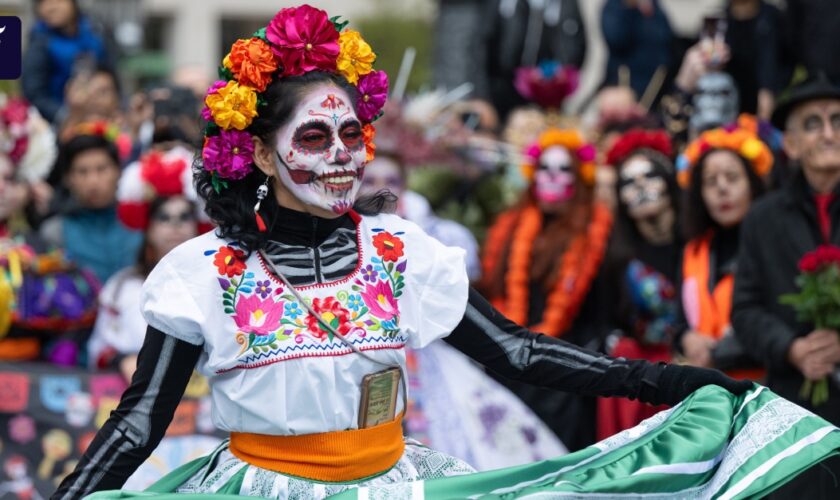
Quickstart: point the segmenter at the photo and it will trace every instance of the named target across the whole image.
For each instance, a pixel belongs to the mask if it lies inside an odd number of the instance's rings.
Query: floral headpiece
[[[670,136],[663,130],[655,130],[633,129],[624,134],[616,141],[607,154],[607,164],[616,167],[620,165],[637,151],[642,150],[650,150],[660,153],[666,157],[671,159],[673,152]]]
[[[192,172],[193,152],[180,145],[166,152],[154,151],[148,152],[138,161],[127,166],[121,176],[117,191],[117,213],[120,219],[127,227],[137,230],[144,230],[148,227],[150,203],[157,197],[181,195],[195,202],[197,198],[192,182]]]
[[[774,162],[774,158],[769,148],[752,131],[735,126],[726,128],[718,128],[705,132],[697,139],[688,145],[683,153],[677,160],[678,181],[681,187],[685,188],[689,186],[691,177],[691,172],[703,155],[712,150],[721,149],[729,150],[746,159],[758,176],[764,178],[771,170]]]
[[[375,129],[371,123],[378,118],[387,98],[388,80],[385,72],[372,70],[376,55],[357,31],[346,29],[347,21],[340,21],[339,17],[329,18],[325,11],[305,5],[280,10],[266,27],[254,33],[252,37],[236,40],[219,71],[221,78],[208,89],[202,114],[207,123],[202,154],[204,168],[212,173],[213,186],[218,191],[227,185],[226,180],[240,180],[252,171],[253,144],[251,135],[247,130],[265,102],[261,95],[274,80],[315,71],[338,73],[358,89],[357,116],[363,123],[364,138],[370,161],[374,151],[373,140]]]
[[[522,97],[544,108],[559,108],[567,98],[577,90],[579,83],[579,73],[577,69],[571,66],[565,66],[553,61],[545,61],[534,67],[521,67],[516,70],[514,80],[514,86]]]
[[[40,115],[36,109],[20,98],[11,98],[4,94],[0,93],[0,154],[8,157],[16,171],[16,177],[21,180],[34,181],[43,179],[49,174],[57,155],[57,148],[55,142],[55,136],[49,125]]]
[[[527,161],[521,166],[523,175],[528,181],[532,180],[535,172],[539,165],[539,158],[546,149],[553,146],[561,146],[570,152],[578,161],[578,171],[581,179],[588,185],[593,185],[595,180],[596,166],[595,162],[596,152],[594,145],[588,143],[578,131],[573,129],[564,129],[550,128],[541,134],[537,141],[526,149],[525,156]]]

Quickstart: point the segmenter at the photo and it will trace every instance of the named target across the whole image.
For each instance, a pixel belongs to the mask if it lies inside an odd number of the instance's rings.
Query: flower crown
[[[97,121],[80,123],[72,127],[66,133],[64,137],[64,143],[78,136],[96,136],[101,137],[112,143],[116,143],[120,135],[120,128],[114,124],[104,121]]]
[[[305,5],[280,10],[266,27],[256,32],[249,38],[239,39],[234,43],[219,70],[220,79],[208,89],[202,116],[207,122],[202,156],[204,168],[212,173],[213,185],[217,192],[227,185],[226,180],[240,180],[252,171],[253,144],[251,135],[247,130],[265,101],[261,95],[272,82],[278,79],[318,71],[340,74],[359,91],[356,106],[358,117],[364,124],[363,135],[369,160],[373,158],[375,128],[370,124],[378,118],[387,98],[388,80],[385,72],[372,70],[376,55],[357,31],[346,29],[347,22],[335,17],[329,18],[325,11]]]
[[[578,171],[581,178],[589,186],[594,184],[596,167],[595,163],[596,151],[594,146],[586,141],[578,131],[573,129],[564,129],[550,128],[541,134],[536,142],[527,148],[525,153],[526,161],[521,167],[523,176],[529,181],[533,179],[534,174],[539,164],[539,158],[546,149],[553,146],[560,146],[572,153],[579,162]]]
[[[666,157],[671,158],[673,154],[672,142],[669,135],[664,130],[654,130],[632,129],[620,137],[609,150],[606,160],[607,164],[615,167],[619,166],[637,151],[642,150],[651,150],[660,153]]]
[[[514,86],[518,93],[524,98],[544,108],[560,108],[567,97],[577,90],[579,83],[579,72],[575,67],[567,65],[565,66],[553,61],[543,61],[538,66],[520,67],[515,70]]]
[[[752,131],[736,126],[735,127],[719,128],[705,132],[697,139],[688,145],[683,154],[677,159],[677,178],[681,187],[685,188],[690,185],[691,171],[697,164],[702,156],[711,150],[724,149],[731,151],[747,160],[756,174],[762,178],[770,172],[774,162],[774,158],[769,148]]]
[[[120,179],[117,191],[117,214],[125,226],[137,230],[146,230],[149,222],[149,207],[154,199],[164,196],[183,196],[192,201],[196,201],[197,197],[192,182],[191,166],[193,159],[193,152],[180,145],[166,152],[151,151],[126,167]]]

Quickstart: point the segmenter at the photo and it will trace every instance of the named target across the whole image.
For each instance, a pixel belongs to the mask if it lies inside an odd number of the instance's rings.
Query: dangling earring
[[[259,212],[262,200],[267,196],[268,192],[268,184],[271,177],[267,176],[263,184],[258,187],[256,197],[257,197],[257,201],[254,207],[254,210],[256,222],[259,232],[266,232],[267,228],[264,221]]]

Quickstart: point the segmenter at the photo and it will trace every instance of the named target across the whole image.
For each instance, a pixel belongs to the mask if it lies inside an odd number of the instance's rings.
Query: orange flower
[[[224,58],[223,65],[232,72],[240,83],[254,88],[259,92],[263,92],[272,80],[272,75],[278,68],[278,64],[268,44],[259,38],[239,39],[233,45],[229,54]]]
[[[683,154],[684,160],[678,160],[678,182],[685,189],[690,183],[690,173],[697,164],[702,156],[711,150],[724,149],[731,151],[747,160],[754,172],[762,178],[768,174],[772,168],[774,161],[772,153],[767,145],[762,141],[750,130],[742,128],[727,129],[719,128],[705,132],[697,139],[688,145]]]
[[[369,162],[373,160],[375,154],[376,146],[374,142],[376,131],[375,127],[371,124],[367,124],[362,127],[363,136],[363,140],[365,145],[366,151],[366,161]]]

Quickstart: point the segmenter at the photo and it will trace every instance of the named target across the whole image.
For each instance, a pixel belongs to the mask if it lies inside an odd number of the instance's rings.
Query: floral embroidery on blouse
[[[305,287],[301,287],[301,293],[309,306],[320,316],[321,321],[313,315],[280,283],[258,275],[248,269],[244,253],[233,244],[204,252],[206,256],[212,256],[218,275],[217,280],[222,292],[221,301],[224,312],[233,319],[236,329],[234,340],[240,347],[235,359],[241,363],[237,368],[249,368],[287,359],[310,356],[341,355],[351,352],[331,331],[336,331],[363,350],[383,347],[402,348],[406,340],[400,333],[399,299],[405,286],[404,276],[407,266],[401,232],[392,233],[380,228],[373,228],[372,244],[376,252],[347,280],[341,280],[339,285],[327,284],[333,290],[325,296],[306,296]]]

